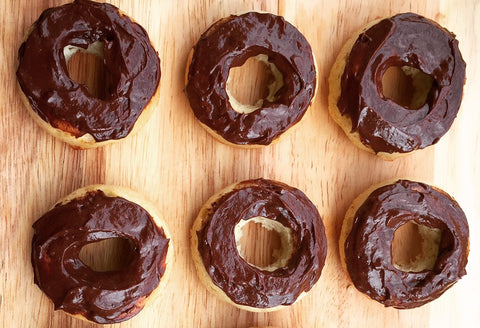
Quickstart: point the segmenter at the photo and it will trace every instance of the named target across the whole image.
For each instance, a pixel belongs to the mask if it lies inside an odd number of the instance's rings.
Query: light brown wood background
[[[170,227],[176,249],[172,276],[160,299],[131,320],[115,326],[122,327],[210,327],[227,328],[269,325],[281,327],[450,327],[478,327],[480,323],[480,222],[480,171],[478,158],[480,154],[480,2],[475,0],[456,1],[354,0],[276,1],[195,0],[187,1],[120,0],[112,1],[146,28],[162,60],[161,92],[154,102],[157,109],[148,124],[136,135],[117,144],[100,149],[84,151],[75,150],[50,136],[34,124],[23,105],[16,87],[15,70],[17,50],[27,29],[47,7],[63,4],[64,0],[0,0],[0,120],[0,327],[91,327],[95,325],[73,319],[61,312],[54,312],[52,304],[34,284],[30,260],[32,223],[58,199],[77,188],[94,183],[119,184],[141,192],[158,205]],[[327,115],[327,76],[340,47],[351,34],[370,20],[405,11],[414,11],[436,20],[456,34],[467,66],[467,80],[461,110],[451,130],[433,147],[393,162],[387,162],[355,148]],[[277,179],[303,190],[317,206],[325,222],[329,249],[326,263],[321,279],[304,299],[288,309],[273,313],[249,313],[220,302],[206,291],[197,278],[189,251],[188,231],[201,205],[217,190],[236,181],[258,177]],[[183,91],[185,66],[188,52],[201,33],[215,21],[229,14],[253,9],[267,11],[284,16],[302,31],[310,42],[318,62],[319,86],[316,99],[298,128],[273,146],[251,150],[236,149],[217,142],[196,122]],[[435,302],[414,310],[387,309],[362,295],[348,282],[339,262],[337,242],[343,216],[353,198],[372,183],[398,176],[408,176],[438,185],[456,198],[466,212],[471,228],[471,247],[467,276]]]

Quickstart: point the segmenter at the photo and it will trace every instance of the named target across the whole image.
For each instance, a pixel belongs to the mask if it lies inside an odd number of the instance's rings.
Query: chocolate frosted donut
[[[356,288],[373,299],[387,306],[403,309],[418,307],[435,299],[441,295],[466,273],[465,269],[469,247],[469,229],[466,217],[459,205],[445,192],[425,184],[406,180],[399,180],[394,182],[385,182],[370,188],[359,196],[350,207],[345,217],[340,240],[340,252],[345,269]],[[426,238],[430,234],[437,234],[438,250],[430,268],[426,268],[422,262],[422,269],[405,270],[393,260],[392,253],[392,243],[395,231],[408,222],[414,222],[423,230],[422,237]]]
[[[244,181],[228,187],[209,199],[202,208],[191,230],[192,252],[199,277],[209,290],[225,301],[247,311],[273,311],[292,304],[311,289],[320,277],[325,261],[327,246],[324,228],[321,218],[316,208],[306,196],[299,190],[282,183],[269,180],[258,179]],[[239,227],[250,221],[260,223],[267,229],[277,231],[282,239],[282,247],[281,254],[276,262],[265,268],[257,267],[246,262],[239,254],[237,240]]]
[[[458,42],[453,34],[432,21],[413,13],[405,13],[368,24],[362,31],[347,42],[341,51],[332,69],[329,80],[330,86],[329,104],[330,114],[356,146],[379,155],[387,159],[393,159],[402,154],[426,147],[435,143],[443,136],[450,127],[458,112],[462,97],[465,74],[465,63],[458,48]],[[382,77],[389,67],[400,67],[412,81],[416,72],[412,69],[417,69],[427,75],[433,82],[423,105],[416,110],[398,104],[384,95],[382,89]],[[426,88],[418,84],[417,89]]]
[[[185,90],[195,115],[205,128],[221,141],[229,144],[248,146],[270,144],[288,129],[300,121],[313,99],[316,87],[316,71],[314,57],[309,43],[299,31],[282,17],[267,13],[249,12],[241,15],[233,15],[223,19],[214,24],[202,35],[190,54],[186,77],[186,86]],[[227,88],[230,68],[244,64],[247,59],[255,56],[269,67],[277,81],[269,87],[271,93],[257,106],[246,108],[231,97]]]
[[[147,300],[152,300],[167,278],[170,268],[173,252],[168,230],[154,206],[138,195],[129,190],[118,187],[96,185],[80,189],[60,201],[32,225],[35,231],[32,243],[32,262],[34,270],[35,282],[40,288],[53,302],[56,309],[60,309],[76,317],[99,323],[114,323],[124,321],[134,316],[144,307]],[[127,238],[132,245],[132,258],[128,265],[117,271],[97,272],[83,263],[79,257],[80,251],[85,245],[112,238]]]
[[[151,45],[146,31],[112,5],[84,0],[75,0],[73,3],[45,10],[31,28],[29,34],[19,50],[19,64],[17,72],[17,78],[21,89],[26,98],[26,103],[36,121],[49,132],[76,147],[87,148],[99,146],[126,137],[135,126],[135,130],[146,123],[151,111],[146,108],[157,89],[160,77],[160,62],[156,52]],[[86,86],[78,83],[69,77],[66,62],[78,50],[104,57],[104,65],[112,80],[105,99],[99,99],[91,95]]]

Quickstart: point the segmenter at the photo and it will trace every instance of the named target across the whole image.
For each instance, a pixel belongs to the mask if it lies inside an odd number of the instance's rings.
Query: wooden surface
[[[128,327],[221,327],[229,328],[269,325],[280,327],[457,327],[478,327],[480,320],[480,217],[479,199],[480,113],[478,106],[480,102],[480,3],[475,0],[456,1],[346,0],[286,1],[195,1],[116,0],[112,1],[146,28],[162,60],[161,92],[155,101],[156,110],[149,123],[135,136],[115,145],[96,150],[78,151],[55,139],[39,128],[27,114],[16,87],[15,58],[25,32],[45,8],[66,2],[61,0],[0,0],[0,34],[2,43],[0,53],[0,114],[2,121],[0,128],[0,234],[0,327],[91,327],[95,325],[73,319],[61,312],[54,312],[52,304],[34,284],[30,260],[32,223],[58,199],[77,188],[94,183],[116,184],[129,187],[146,195],[163,213],[170,227],[176,248],[173,272],[162,298],[131,320],[115,326]],[[331,66],[344,41],[355,31],[370,20],[405,11],[414,11],[436,20],[457,34],[467,67],[467,78],[461,110],[451,130],[433,147],[393,162],[386,162],[354,147],[327,115],[327,77]],[[236,181],[259,177],[276,179],[302,189],[318,208],[325,223],[329,249],[323,276],[307,296],[291,308],[274,313],[249,313],[220,302],[201,285],[195,273],[188,246],[188,231],[200,207],[214,192]],[[300,29],[310,42],[318,62],[319,86],[316,99],[298,128],[275,145],[260,149],[246,150],[230,147],[217,142],[196,122],[183,91],[185,65],[188,53],[200,34],[215,21],[229,14],[254,9],[283,15]],[[413,310],[387,309],[359,293],[348,281],[340,266],[337,244],[343,215],[353,198],[372,183],[398,176],[406,176],[432,183],[444,189],[457,199],[469,219],[471,231],[471,247],[466,276],[434,303]]]

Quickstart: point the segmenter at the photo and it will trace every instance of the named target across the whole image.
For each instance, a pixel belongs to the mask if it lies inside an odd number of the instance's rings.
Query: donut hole
[[[284,84],[282,73],[278,69],[276,65],[268,61],[268,55],[261,54],[256,56],[248,58],[241,66],[231,67],[227,81],[226,90],[230,104],[235,111],[244,114],[250,113],[262,107],[265,100],[273,103],[276,99],[276,93]]]
[[[391,246],[392,262],[395,268],[402,271],[409,272],[420,272],[426,270],[433,270],[438,256],[442,234],[441,229],[433,228],[418,224],[413,221],[409,221],[400,226],[394,233],[393,241]]]
[[[131,262],[134,256],[134,246],[132,241],[126,238],[112,238],[90,243],[82,247],[79,254],[80,260],[94,271],[99,272],[118,271],[127,267]]]
[[[98,41],[89,45],[87,49],[80,48],[75,46],[69,45],[64,48],[64,56],[66,61],[68,74],[71,79],[81,85],[84,85],[87,89],[91,96],[102,100],[106,100],[111,92],[111,78],[104,63],[104,55],[103,50],[104,46],[103,42]]]
[[[293,253],[291,229],[284,226],[279,222],[262,217],[255,217],[248,220],[242,220],[236,225],[234,230],[236,245],[240,256],[250,265],[262,270],[273,271],[286,266]]]
[[[419,69],[409,66],[392,66],[387,68],[382,77],[382,81],[381,92],[384,98],[389,99],[401,106],[405,108],[414,110],[422,108],[427,102],[433,86],[434,80],[431,76],[426,74]]]

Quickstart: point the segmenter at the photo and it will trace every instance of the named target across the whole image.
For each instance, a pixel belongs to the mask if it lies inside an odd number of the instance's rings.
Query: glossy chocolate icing
[[[412,13],[404,13],[381,21],[360,34],[351,51],[346,63],[344,72],[341,79],[341,93],[337,106],[342,115],[346,115],[352,120],[352,132],[358,132],[362,143],[376,152],[403,153],[426,147],[437,142],[442,135],[449,129],[458,112],[462,97],[465,74],[465,65],[458,48],[458,43],[454,35],[428,19]],[[432,77],[433,83],[425,104],[419,109],[408,109],[383,96],[381,83],[383,75],[388,68],[394,66],[399,67],[406,66],[413,67]]]
[[[268,145],[301,119],[309,106],[314,95],[316,84],[316,71],[311,47],[303,35],[292,25],[279,16],[263,13],[250,12],[239,16],[231,16],[216,23],[205,32],[195,46],[188,74],[188,82],[185,90],[196,118],[230,143],[245,145],[251,144]],[[244,64],[246,60],[260,54],[267,54],[269,62],[273,63],[283,75],[284,85],[275,95],[275,101],[271,102],[265,99],[262,107],[249,114],[241,114],[232,108],[226,90],[226,84],[230,69]]]
[[[60,309],[74,315],[79,314],[91,321],[99,323],[113,323],[123,321],[132,317],[142,309],[146,298],[158,285],[164,273],[169,242],[162,229],[157,227],[149,213],[138,205],[120,197],[108,197],[101,191],[94,191],[64,204],[57,205],[33,224],[35,232],[32,243],[32,262],[34,270],[35,282],[53,302],[56,309]],[[129,265],[117,271],[101,272],[94,271],[80,260],[79,255],[81,248],[90,243],[111,238],[125,238],[131,242],[133,255]]]
[[[325,232],[321,218],[316,208],[306,196],[299,190],[282,183],[261,179],[244,181],[236,185],[234,190],[222,196],[212,204],[203,227],[198,232],[198,249],[206,269],[212,280],[234,303],[259,308],[269,308],[281,305],[292,305],[301,293],[309,291],[319,278],[325,262],[327,247]],[[277,221],[292,230],[293,253],[286,266],[271,272],[249,265],[239,254],[235,243],[234,228],[242,220],[248,220],[258,216]]]
[[[123,138],[131,131],[136,121],[156,91],[160,77],[160,62],[157,54],[151,45],[146,30],[119,12],[118,8],[106,3],[98,3],[85,0],[75,0],[73,3],[45,10],[34,24],[34,28],[19,50],[19,66],[17,72],[18,81],[33,110],[44,120],[54,127],[64,130],[66,124],[72,126],[66,130],[78,138],[88,132],[97,141]],[[85,49],[97,40],[104,43],[104,60],[105,68],[111,78],[112,82],[107,93],[106,99],[99,99],[92,96],[84,85],[78,83],[69,77],[63,50],[66,46],[71,45]]]
[[[353,226],[345,242],[345,258],[349,275],[356,288],[384,305],[401,309],[418,307],[437,298],[466,273],[465,268],[467,261],[469,238],[469,228],[465,215],[457,203],[447,195],[425,184],[404,180],[400,180],[395,183],[381,187],[371,193],[363,204],[358,209],[354,216]],[[440,229],[442,233],[438,256],[433,269],[416,272],[407,272],[397,269],[392,262],[391,246],[396,229],[410,220],[427,227]]]

